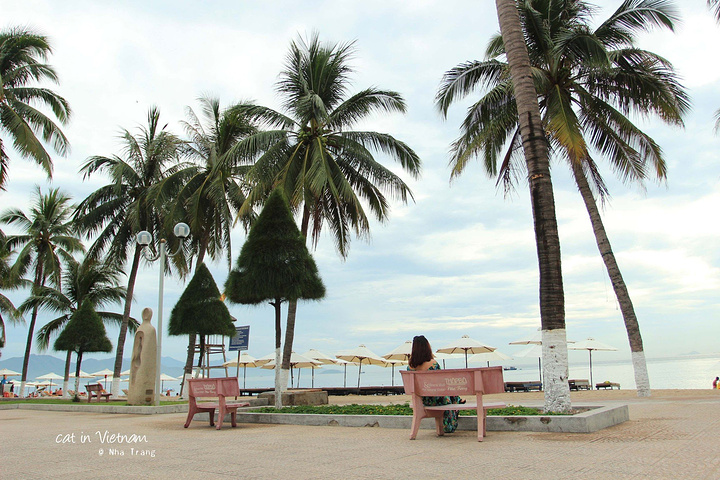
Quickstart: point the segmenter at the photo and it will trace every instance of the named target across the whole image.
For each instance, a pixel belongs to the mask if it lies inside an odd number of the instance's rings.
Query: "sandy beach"
[[[578,392],[572,394],[573,403],[596,404],[626,403],[630,409],[630,422],[589,434],[510,432],[490,432],[483,443],[475,441],[475,432],[459,432],[439,438],[430,430],[421,431],[416,441],[407,440],[408,431],[393,429],[240,424],[238,428],[216,431],[200,421],[183,430],[184,414],[144,416],[16,410],[0,411],[1,478],[28,479],[41,475],[59,479],[86,477],[169,479],[202,478],[384,479],[479,478],[558,479],[594,478],[711,479],[720,477],[720,461],[717,455],[720,443],[720,391],[704,390],[656,390],[651,398],[636,398],[634,390]],[[331,397],[331,403],[402,403],[407,397],[348,397]],[[541,392],[492,395],[511,404],[542,404]]]

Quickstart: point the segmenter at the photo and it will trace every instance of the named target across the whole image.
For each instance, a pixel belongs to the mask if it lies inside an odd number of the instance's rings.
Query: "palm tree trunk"
[[[192,373],[194,358],[194,353],[196,342],[196,334],[188,334],[188,347],[186,359],[186,363],[184,369],[184,377]],[[195,271],[197,271],[198,266],[203,263],[209,239],[206,237],[201,243],[195,265]],[[184,392],[185,380],[182,381],[180,395],[182,397]],[[202,355],[202,349],[201,351],[201,357]]]
[[[602,219],[593,194],[582,168],[577,162],[573,161],[572,166],[575,179],[589,215],[598,248],[605,265],[619,304],[625,325],[631,350],[637,393],[639,397],[649,397],[651,393],[642,339],[638,322],[630,296],[613,252],[603,224]]]
[[[66,357],[64,377],[63,386],[63,393],[62,398],[69,398],[68,388],[69,386],[69,378],[71,358],[72,351],[68,351]]]
[[[135,285],[142,247],[140,245],[136,245],[127,286],[127,291],[122,321],[117,343],[113,377],[111,392],[113,397],[118,397],[120,393],[120,374],[122,370],[122,365],[124,349],[131,309],[132,305]]]
[[[23,398],[25,386],[27,379],[27,375],[29,364],[29,359],[31,352],[33,336],[38,313],[38,309],[36,305],[32,310],[31,321],[29,326],[22,372],[19,396]],[[33,286],[34,290],[44,285],[44,276],[42,263],[38,259],[38,264],[36,269],[36,273]]]
[[[564,412],[571,408],[568,381],[567,348],[565,326],[564,295],[562,279],[560,246],[549,165],[548,147],[543,128],[526,45],[515,0],[496,0],[496,7],[515,94],[521,135],[528,173],[539,267],[540,291],[540,309],[543,334],[543,360],[546,367],[544,372],[545,410]]]
[[[80,375],[81,365],[82,355],[82,351],[81,351],[77,353],[76,375],[75,386],[75,397],[79,397],[79,389]]]
[[[287,379],[285,383],[285,388],[282,388],[281,381],[281,370],[280,366],[281,352],[281,298],[277,298],[271,303],[275,308],[275,408],[279,409],[282,408],[282,394],[287,386]]]
[[[297,300],[290,300],[288,304],[288,312],[286,324],[285,342],[283,351],[282,364],[282,372],[284,380],[283,384],[284,386],[283,390],[287,389],[287,381],[294,339],[294,335],[296,319],[297,305]],[[309,226],[310,212],[306,204],[303,209],[303,215],[301,223],[301,233],[306,240]]]

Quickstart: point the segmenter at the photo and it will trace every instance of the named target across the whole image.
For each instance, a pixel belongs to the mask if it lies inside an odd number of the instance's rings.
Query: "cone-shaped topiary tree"
[[[262,211],[252,227],[238,257],[235,268],[231,271],[225,286],[225,293],[229,301],[244,304],[258,304],[267,301],[275,307],[275,330],[276,336],[275,403],[277,407],[281,407],[280,357],[281,339],[281,302],[302,299],[315,300],[325,297],[325,289],[314,261],[305,244],[305,240],[295,223],[287,201],[280,189],[275,189],[268,198]]]
[[[54,349],[58,351],[73,351],[77,354],[75,388],[76,396],[78,392],[82,357],[85,352],[112,352],[112,342],[107,337],[105,328],[101,318],[94,309],[90,300],[86,299],[74,313],[65,327],[59,335],[54,344]]]
[[[200,341],[200,352],[204,352],[206,335],[217,335],[234,336],[235,328],[232,322],[232,318],[227,307],[221,298],[221,294],[208,268],[203,262],[196,269],[195,273],[171,313],[169,321],[168,333],[173,336],[195,334],[199,335]],[[198,363],[198,368],[202,367],[203,354],[200,353]]]

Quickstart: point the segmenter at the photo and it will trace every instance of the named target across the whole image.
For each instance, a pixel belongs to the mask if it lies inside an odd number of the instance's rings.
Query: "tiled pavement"
[[[430,430],[421,430],[416,441],[408,441],[408,431],[393,429],[240,424],[237,428],[224,427],[220,432],[197,420],[184,430],[184,413],[148,416],[15,410],[0,411],[0,479],[71,478],[167,479],[174,480],[195,478],[292,479],[455,479],[464,478],[513,479],[715,479],[720,478],[720,393],[716,395],[621,400],[630,405],[630,422],[589,434],[490,432],[483,443],[476,442],[475,432],[460,432],[439,438]],[[115,438],[100,439],[105,432]],[[133,438],[137,443],[119,443]]]

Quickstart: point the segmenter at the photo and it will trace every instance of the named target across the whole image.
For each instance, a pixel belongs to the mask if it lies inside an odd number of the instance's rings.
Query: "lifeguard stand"
[[[193,370],[193,377],[197,377],[201,372],[203,376],[207,378],[211,377],[210,373],[212,369],[224,368],[225,372],[225,376],[228,376],[228,367],[221,365],[227,361],[226,354],[224,336],[218,335],[207,335],[204,347],[204,352],[201,352],[199,342],[195,343],[195,354],[204,356],[200,372],[198,372],[196,366]],[[215,355],[214,360],[220,353],[222,356],[222,361],[218,364],[211,364],[211,355]]]

